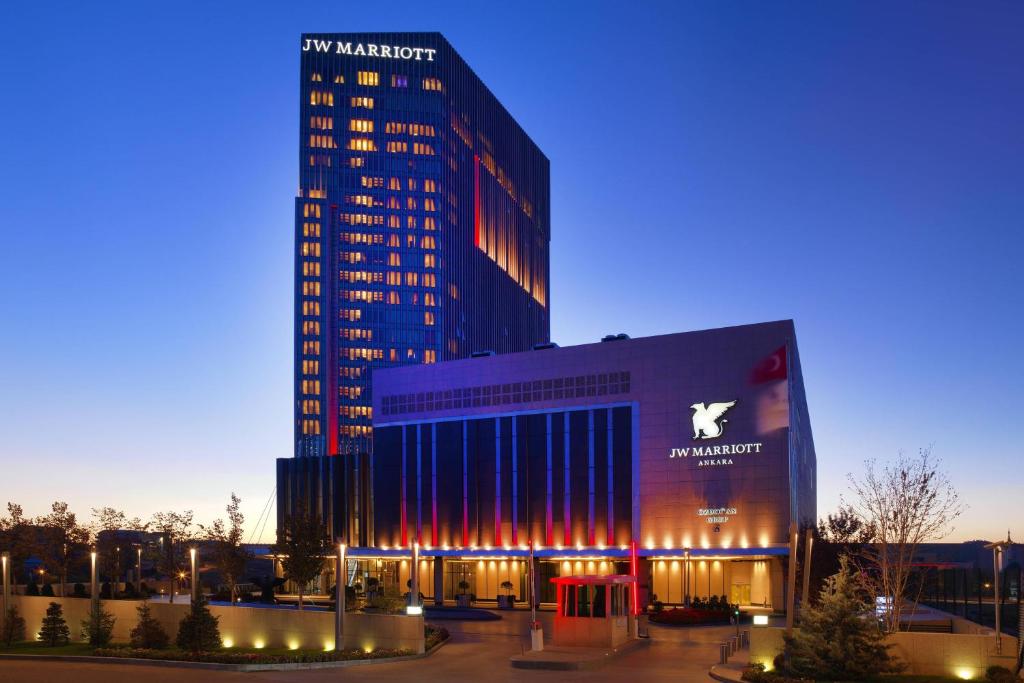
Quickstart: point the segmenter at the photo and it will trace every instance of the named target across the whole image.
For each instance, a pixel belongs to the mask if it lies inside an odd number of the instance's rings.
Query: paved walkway
[[[490,622],[448,622],[444,624],[452,634],[452,640],[428,659],[339,669],[280,672],[238,673],[123,665],[12,661],[0,663],[0,683],[38,683],[42,681],[73,681],[77,683],[186,683],[233,681],[289,681],[315,683],[323,681],[402,681],[415,680],[419,683],[451,683],[459,680],[504,682],[535,681],[576,681],[621,683],[625,680],[642,680],[646,683],[709,682],[708,671],[717,660],[719,642],[731,633],[730,627],[678,628],[651,627],[651,646],[624,653],[600,669],[587,671],[527,671],[511,668],[508,658],[529,648],[527,624],[529,613],[503,613],[503,620]]]

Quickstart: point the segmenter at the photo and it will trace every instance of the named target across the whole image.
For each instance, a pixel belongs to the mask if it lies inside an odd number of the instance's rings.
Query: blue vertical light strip
[[[572,545],[571,534],[571,474],[570,451],[570,426],[569,411],[563,413],[564,434],[563,432],[564,449],[563,453],[564,467],[563,526],[563,540],[566,546]]]
[[[416,542],[422,544],[422,460],[422,424],[417,424],[416,439]]]
[[[639,439],[640,427],[639,404],[635,400],[631,405],[632,421],[631,446],[632,496],[632,541],[638,541],[640,534],[640,484]]]
[[[502,545],[501,493],[502,486],[501,475],[501,418],[496,416],[495,421],[495,491],[494,514],[494,541],[495,545]]]
[[[594,410],[588,410],[588,431],[587,435],[588,439],[588,545],[594,545],[596,537],[595,524],[595,453],[594,430]]]
[[[614,437],[613,418],[613,409],[608,407],[607,412],[607,425],[606,423],[607,437],[606,447],[607,453],[607,498],[606,531],[607,542],[610,546],[615,544],[614,473],[614,454],[613,441]]]
[[[547,442],[546,463],[546,496],[545,519],[545,542],[548,546],[553,544],[553,446],[552,421],[552,414],[547,412],[546,417]]]
[[[518,455],[517,442],[517,426],[518,418],[512,415],[511,440],[512,445],[511,456],[511,471],[512,485],[511,489],[512,501],[512,545],[518,545],[518,470],[517,459]]]

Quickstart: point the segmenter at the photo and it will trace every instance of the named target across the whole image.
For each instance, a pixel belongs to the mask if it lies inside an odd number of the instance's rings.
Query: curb
[[[709,677],[721,683],[737,683],[743,679],[739,677],[730,677],[718,671],[719,667],[720,666],[716,665],[711,667],[708,673]]]
[[[298,662],[255,664],[237,664],[137,658],[104,657],[73,655],[48,655],[0,654],[0,660],[47,661],[137,666],[153,666],[157,667],[240,672],[287,671],[340,668],[368,665],[396,663],[427,658],[432,655],[452,639],[450,637],[439,643],[430,650],[420,654],[389,658],[363,659],[320,662]]]

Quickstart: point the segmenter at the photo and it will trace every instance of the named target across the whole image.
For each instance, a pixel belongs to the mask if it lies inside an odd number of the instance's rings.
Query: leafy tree
[[[47,608],[38,637],[45,644],[51,647],[67,644],[70,637],[70,630],[63,616],[62,606],[58,603],[52,601]]]
[[[169,643],[169,636],[157,620],[152,615],[148,602],[144,602],[137,607],[138,621],[135,627],[130,631],[130,642],[132,647],[148,649],[164,649]]]
[[[840,571],[827,580],[817,604],[804,607],[801,628],[791,636],[785,636],[785,672],[798,678],[822,681],[848,681],[869,680],[882,674],[898,672],[901,668],[892,662],[884,640],[886,635],[874,613],[869,586],[861,574],[856,571],[847,557],[843,556],[840,561]]]
[[[232,493],[230,502],[226,508],[228,519],[227,524],[217,518],[210,527],[201,527],[207,540],[212,542],[214,561],[224,581],[229,587],[231,604],[235,604],[236,596],[236,587],[245,570],[245,565],[251,554],[242,546],[244,517],[240,510],[241,499]]]
[[[874,530],[873,542],[865,546],[860,555],[865,562],[875,585],[875,594],[891,599],[891,607],[884,613],[884,624],[889,633],[899,629],[905,598],[917,604],[921,586],[915,595],[910,595],[910,579],[913,569],[913,559],[919,544],[940,539],[952,532],[952,524],[964,509],[948,477],[940,468],[940,463],[932,458],[929,449],[921,449],[915,458],[900,453],[895,462],[878,469],[874,461],[867,461],[864,475],[860,478],[848,477],[855,500],[849,508],[864,527]]]
[[[117,532],[126,528],[127,520],[125,513],[112,507],[92,508],[93,520],[89,527],[92,542],[98,554],[98,571],[107,577],[111,584],[111,595],[116,592],[115,587],[121,576],[122,555],[120,546],[117,536]]]
[[[182,649],[198,652],[220,649],[222,645],[219,629],[219,619],[211,614],[204,596],[200,593],[198,599],[192,602],[189,613],[184,617],[180,624],[176,640],[177,646]]]
[[[0,518],[0,547],[10,553],[11,571],[14,582],[18,582],[18,570],[21,569],[24,575],[29,573],[25,569],[25,562],[33,553],[33,536],[34,532],[30,520],[24,516],[22,507],[16,503],[7,502],[7,516]]]
[[[281,562],[285,577],[296,583],[299,597],[298,608],[303,609],[303,595],[305,586],[323,571],[327,556],[332,550],[328,539],[326,527],[317,516],[298,515],[286,517],[282,526],[278,531],[278,541],[273,546],[273,553],[284,556]]]
[[[161,544],[158,561],[159,570],[165,575],[171,577],[172,583],[177,580],[178,575],[185,570],[189,563],[188,550],[195,539],[195,531],[193,525],[193,513],[190,509],[182,513],[170,511],[157,513],[152,516],[151,526],[157,533],[161,534]],[[174,600],[174,588],[170,592],[170,602]]]
[[[116,618],[104,609],[101,601],[95,600],[92,604],[88,618],[81,623],[81,637],[94,647],[104,647],[110,643]]]
[[[60,581],[60,593],[63,598],[69,571],[73,564],[81,558],[87,546],[89,538],[88,530],[78,522],[76,515],[70,511],[67,502],[57,501],[51,505],[51,513],[37,519],[36,524],[41,527],[37,550],[45,565],[51,570],[57,568]]]
[[[5,646],[9,647],[13,644],[25,640],[25,620],[20,615],[16,606],[11,605],[6,611],[0,624],[0,640]]]

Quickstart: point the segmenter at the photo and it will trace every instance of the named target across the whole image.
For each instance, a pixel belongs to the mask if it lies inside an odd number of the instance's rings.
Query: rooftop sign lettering
[[[403,46],[380,45],[371,43],[357,43],[306,38],[302,48],[303,52],[331,53],[341,55],[376,57],[381,58],[433,62],[436,49]]]

